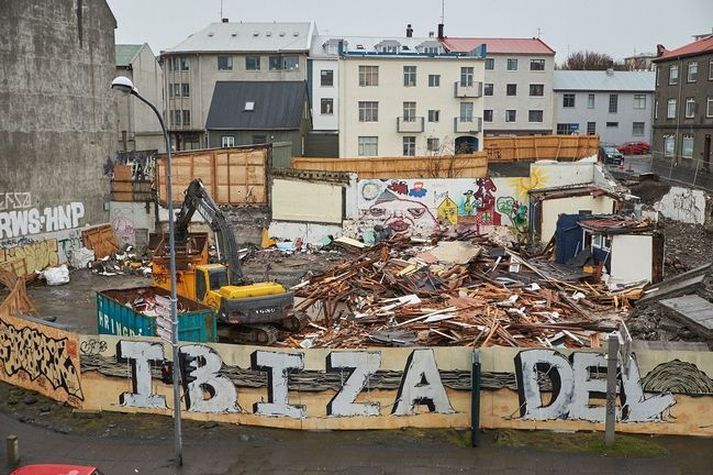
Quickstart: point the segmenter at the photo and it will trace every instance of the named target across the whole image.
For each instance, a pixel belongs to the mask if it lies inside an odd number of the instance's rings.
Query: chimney
[[[429,38],[433,38],[435,34],[433,31],[429,31],[428,36]]]
[[[438,39],[440,40],[444,39],[444,25],[443,23],[439,23],[438,26]]]
[[[660,57],[666,50],[666,49],[663,45],[659,44],[657,44],[656,49],[657,53],[656,54],[657,57]]]
[[[408,38],[412,38],[413,36],[413,29],[411,24],[408,24],[406,30],[406,37]]]

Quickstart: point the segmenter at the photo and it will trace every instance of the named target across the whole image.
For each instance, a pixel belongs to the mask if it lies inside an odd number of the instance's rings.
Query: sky
[[[608,54],[616,59],[643,52],[655,52],[657,43],[672,49],[692,41],[691,35],[713,31],[713,0],[445,0],[445,36],[516,37],[533,37],[538,35],[557,52],[557,61],[562,62],[570,51],[591,50]],[[360,0],[348,2],[341,0],[223,0],[223,15],[232,21],[315,21],[320,34],[375,36],[403,36],[408,22],[414,26],[414,36],[428,36],[428,31],[436,31],[441,17],[442,0]],[[221,18],[221,0],[107,0],[117,20],[116,43],[149,43],[155,54],[175,46],[190,34]]]

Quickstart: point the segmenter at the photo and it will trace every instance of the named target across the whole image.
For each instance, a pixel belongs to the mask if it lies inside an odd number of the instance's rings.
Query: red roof
[[[442,40],[445,47],[452,52],[469,52],[484,43],[487,45],[487,53],[524,54],[533,54],[552,55],[556,52],[553,50],[539,38],[457,38],[447,37]]]
[[[672,50],[665,50],[661,56],[657,57],[654,61],[658,61],[675,58],[697,55],[713,51],[713,35],[707,37]]]
[[[96,469],[95,467],[82,466],[66,465],[27,465],[17,469],[10,474],[13,475],[92,475]]]

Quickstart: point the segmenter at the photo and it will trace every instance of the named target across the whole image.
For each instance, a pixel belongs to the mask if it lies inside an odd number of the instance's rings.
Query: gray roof
[[[621,91],[654,92],[655,88],[655,72],[647,71],[579,71],[581,70],[570,71],[554,70],[553,87],[554,91]]]
[[[140,52],[144,45],[142,44],[115,44],[115,61],[117,67],[129,67],[133,62]]]
[[[186,39],[174,47],[161,53],[202,52],[270,52],[274,51],[297,52],[305,52],[309,50],[311,45],[311,40],[316,28],[311,22],[295,23],[241,23],[219,22],[210,24],[205,28],[192,34]]]
[[[346,36],[322,35],[320,36],[315,36],[311,45],[310,56],[315,57],[336,58],[337,54],[331,54],[325,49],[324,45],[329,42],[335,43],[340,40],[344,40],[344,51],[353,52],[362,52],[360,51],[372,52],[377,51],[377,46],[399,46],[401,51],[410,52],[420,52],[425,47],[439,47],[443,50],[443,45],[434,37],[390,37],[368,36]],[[404,45],[407,49],[403,49]]]
[[[218,81],[215,86],[205,129],[212,130],[295,130],[301,127],[306,101],[306,83],[302,81]],[[248,102],[255,103],[252,111],[245,110]]]

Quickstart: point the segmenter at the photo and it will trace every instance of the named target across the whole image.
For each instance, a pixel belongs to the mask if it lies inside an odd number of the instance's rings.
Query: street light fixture
[[[111,82],[111,88],[134,96],[151,108],[157,117],[161,127],[165,142],[167,157],[166,173],[169,233],[170,279],[170,317],[173,325],[172,332],[172,347],[173,369],[172,373],[173,379],[175,458],[176,467],[182,466],[181,412],[180,405],[180,376],[178,352],[178,329],[177,306],[176,277],[176,261],[172,183],[172,175],[171,168],[172,164],[171,143],[161,114],[155,106],[141,95],[130,79],[124,76],[118,76]]]

